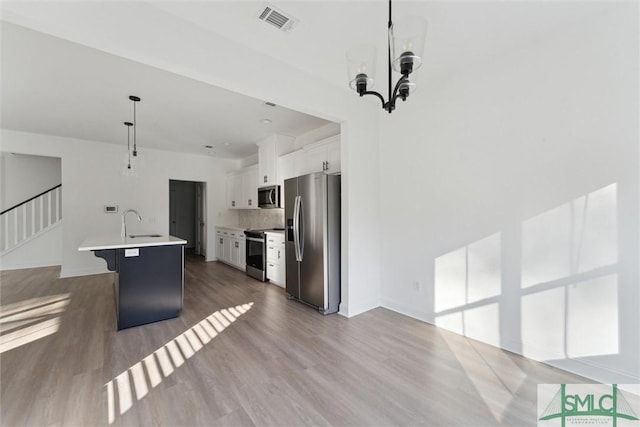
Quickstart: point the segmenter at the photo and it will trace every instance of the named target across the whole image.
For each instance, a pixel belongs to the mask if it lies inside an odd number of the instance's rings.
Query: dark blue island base
[[[184,267],[184,245],[168,245],[166,246],[152,246],[127,249],[123,248],[99,250],[93,250],[95,256],[105,259],[109,270],[116,272],[114,286],[117,326],[119,330],[172,318],[178,317],[183,305]]]

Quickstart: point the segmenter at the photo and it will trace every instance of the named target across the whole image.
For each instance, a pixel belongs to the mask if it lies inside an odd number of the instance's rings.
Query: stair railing
[[[25,241],[57,224],[62,218],[62,184],[59,184],[31,198],[0,212],[0,253],[4,253],[18,246]]]

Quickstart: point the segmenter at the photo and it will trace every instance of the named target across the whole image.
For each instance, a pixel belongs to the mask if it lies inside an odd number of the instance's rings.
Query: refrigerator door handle
[[[297,196],[300,197],[298,213],[300,218],[299,219],[298,229],[299,229],[298,233],[299,243],[298,242],[299,248],[299,261],[302,261],[304,256],[304,219],[303,221],[304,215],[304,207],[301,196]]]
[[[300,215],[299,217],[300,203],[301,197],[296,195],[294,203],[293,222],[293,236],[295,253],[296,261],[301,261],[300,249],[299,240],[299,223]]]

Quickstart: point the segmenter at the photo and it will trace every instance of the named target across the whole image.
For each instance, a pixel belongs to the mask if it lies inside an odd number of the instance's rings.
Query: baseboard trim
[[[380,306],[404,315],[420,320],[424,322],[436,326],[432,319],[429,318],[427,313],[423,311],[417,310],[404,304],[398,302],[387,298],[382,298]]]
[[[360,304],[354,307],[352,306],[348,307],[346,314],[342,314],[346,317],[351,318],[368,311],[376,308],[381,306],[378,300],[374,301],[364,304]]]
[[[62,267],[60,274],[60,278],[67,278],[84,276],[110,273],[112,273],[105,268],[107,267],[92,268],[88,268],[70,269]]]

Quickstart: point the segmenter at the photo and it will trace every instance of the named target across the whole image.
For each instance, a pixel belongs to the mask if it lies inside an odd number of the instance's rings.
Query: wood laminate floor
[[[1,272],[2,335],[0,423],[4,426],[121,426],[298,426],[302,425],[363,426],[401,425],[448,426],[536,425],[536,392],[538,383],[580,383],[584,379],[510,353],[456,335],[380,307],[350,319],[337,315],[323,316],[305,305],[287,300],[281,288],[253,280],[241,272],[216,262],[208,263],[191,257],[186,264],[184,310],[179,318],[116,332],[111,274],[59,279],[58,267]]]

